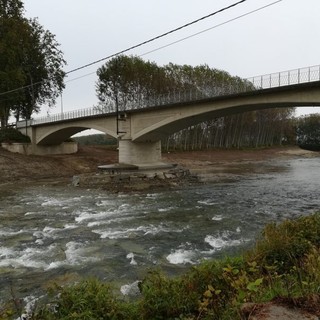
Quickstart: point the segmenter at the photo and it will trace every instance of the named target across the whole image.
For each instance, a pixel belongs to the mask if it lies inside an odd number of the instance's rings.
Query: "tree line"
[[[293,110],[289,108],[285,109],[277,109],[262,110],[231,115],[208,121],[202,123],[185,129],[173,135],[162,141],[163,148],[166,150],[206,150],[216,148],[255,148],[263,146],[277,146],[287,144],[295,144],[295,120],[292,118]]]

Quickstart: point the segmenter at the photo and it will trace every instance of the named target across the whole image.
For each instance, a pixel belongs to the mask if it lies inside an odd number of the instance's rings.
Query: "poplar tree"
[[[65,74],[62,69],[65,64],[65,60],[54,35],[40,25],[37,19],[27,19],[24,15],[24,6],[22,0],[0,0],[0,109],[1,129],[6,127],[10,115],[15,114],[17,121],[21,116],[26,119],[30,119],[33,112],[38,112],[42,103],[47,103],[52,106],[64,87],[64,78]]]

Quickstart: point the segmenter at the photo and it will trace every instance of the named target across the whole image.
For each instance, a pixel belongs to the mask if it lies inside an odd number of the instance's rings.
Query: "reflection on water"
[[[149,267],[160,266],[167,272],[175,274],[203,259],[219,257],[238,252],[251,245],[258,232],[266,223],[313,212],[319,210],[320,162],[317,158],[300,160],[292,160],[280,163],[282,170],[272,173],[250,175],[236,182],[208,184],[174,191],[145,194],[115,195],[96,190],[84,190],[71,187],[51,186],[34,186],[0,195],[0,297],[6,298],[11,287],[21,295],[35,294],[50,280],[68,274],[76,278],[82,276],[97,276],[105,280],[116,282],[119,286],[134,282],[142,278]]]

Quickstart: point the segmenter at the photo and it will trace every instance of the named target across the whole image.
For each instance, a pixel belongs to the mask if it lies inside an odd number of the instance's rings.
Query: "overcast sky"
[[[196,65],[206,64],[213,68],[223,69],[230,73],[244,78],[320,64],[320,0],[283,0],[269,7],[176,44],[149,54],[144,54],[165,45],[227,21],[274,2],[276,0],[247,0],[247,1],[223,13],[216,15],[152,43],[129,52],[128,54],[141,55],[143,59],[155,62],[160,66],[168,63]],[[27,17],[38,17],[40,24],[55,34],[67,61],[66,72],[73,69],[118,52],[237,2],[237,0],[130,0],[24,0]],[[66,83],[66,88],[63,94],[63,110],[66,111],[91,107],[97,103],[95,88],[97,78],[95,71],[105,62],[103,62],[69,75],[66,81],[81,77],[80,79]],[[57,107],[49,112],[56,113],[62,109],[59,100]],[[308,112],[319,112],[319,108],[304,109]]]

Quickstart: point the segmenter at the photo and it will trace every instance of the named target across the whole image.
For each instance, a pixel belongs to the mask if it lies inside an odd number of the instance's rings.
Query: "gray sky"
[[[320,64],[320,0],[284,0],[265,9],[221,26],[179,43],[143,56],[143,54],[185,37],[227,21],[271,3],[276,0],[248,0],[234,8],[200,22],[152,43],[129,52],[128,54],[141,55],[143,59],[153,61],[160,65],[169,63],[197,65],[206,64],[213,68],[223,69],[230,73],[244,78]],[[134,1],[126,0],[109,1],[103,0],[24,0],[27,17],[38,17],[40,24],[55,34],[67,61],[67,71],[105,57],[171,30],[236,2],[238,0],[138,0]],[[67,82],[63,97],[63,109],[66,111],[91,107],[97,103],[95,92],[95,83],[97,79],[95,72],[103,62],[69,75],[66,81],[82,77],[78,80]],[[303,108],[298,114],[309,112],[319,112],[319,108]],[[57,106],[49,113],[58,113],[62,108],[59,100]],[[44,108],[43,114],[48,110]]]

